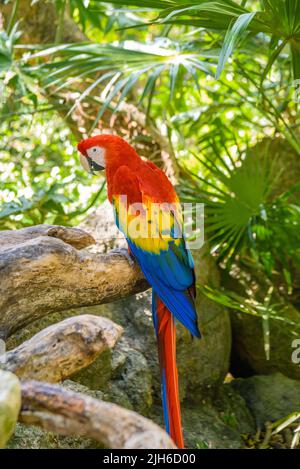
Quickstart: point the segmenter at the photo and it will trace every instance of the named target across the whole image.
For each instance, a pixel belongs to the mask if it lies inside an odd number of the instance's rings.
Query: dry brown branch
[[[132,411],[127,410],[117,405],[92,398],[88,396],[70,391],[56,385],[34,381],[22,382],[22,407],[19,419],[24,423],[37,425],[48,431],[52,431],[64,435],[79,435],[93,438],[108,448],[118,448],[123,449],[127,448],[138,449],[144,448],[149,449],[175,448],[174,444],[170,438],[161,428],[151,421]]]
[[[108,254],[94,254],[84,251],[79,251],[72,246],[85,246],[93,242],[93,238],[81,230],[74,228],[51,227],[38,226],[15,231],[5,231],[1,233],[0,242],[0,337],[6,337],[27,324],[52,312],[65,310],[75,307],[94,305],[112,301],[147,289],[148,285],[139,268],[136,264],[131,265],[123,254],[112,252]],[[54,235],[62,238],[52,237]]]
[[[0,231],[0,251],[10,246],[15,246],[41,236],[48,236],[60,239],[65,242],[78,249],[82,249],[95,243],[93,236],[80,229],[76,228],[53,225],[41,224],[43,225],[37,225],[30,227],[17,230]]]
[[[122,328],[107,318],[100,317],[87,314],[70,318],[46,328],[13,350],[6,353],[6,360],[3,368],[14,373],[21,379],[33,379],[55,383],[63,380],[87,366],[91,363],[105,350],[109,348],[113,348],[115,344],[122,332]]]

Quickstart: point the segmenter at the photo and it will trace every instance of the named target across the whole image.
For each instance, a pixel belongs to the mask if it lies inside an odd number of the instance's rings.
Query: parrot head
[[[108,168],[116,170],[118,166],[123,165],[126,161],[126,164],[137,162],[140,159],[135,151],[125,140],[118,136],[109,134],[101,134],[81,141],[77,147],[80,153],[80,161],[84,169],[90,172],[94,173]]]

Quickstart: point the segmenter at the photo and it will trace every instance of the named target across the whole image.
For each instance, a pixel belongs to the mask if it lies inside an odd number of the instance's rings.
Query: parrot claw
[[[135,261],[134,257],[130,254],[126,248],[116,248],[111,251],[113,253],[119,254],[126,258],[126,259],[131,267],[133,267],[135,263]]]

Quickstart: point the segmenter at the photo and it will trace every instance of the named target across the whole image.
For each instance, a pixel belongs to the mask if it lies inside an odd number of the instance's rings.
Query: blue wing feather
[[[171,312],[195,337],[200,337],[200,333],[197,324],[197,314],[195,308],[194,302],[187,289],[193,284],[194,279],[192,269],[187,265],[180,263],[176,264],[177,274],[175,278],[173,268],[168,274],[168,265],[169,259],[174,260],[174,254],[172,250],[164,251],[158,254],[149,253],[137,247],[133,241],[127,239],[130,249],[135,257],[136,257],[145,276],[153,288],[154,292],[156,293]]]

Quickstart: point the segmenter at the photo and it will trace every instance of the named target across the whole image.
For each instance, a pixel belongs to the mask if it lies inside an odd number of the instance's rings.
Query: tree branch
[[[72,317],[46,328],[16,348],[6,353],[3,369],[15,373],[20,379],[32,379],[54,383],[64,380],[93,362],[103,351],[114,347],[122,332],[123,328],[106,318],[86,314],[79,316]]]
[[[99,254],[93,254],[86,251],[79,251],[72,246],[85,246],[93,242],[93,237],[75,228],[57,227],[44,225],[15,231],[5,231],[0,233],[0,337],[5,338],[25,325],[50,313],[78,307],[94,305],[109,302],[146,290],[149,286],[137,264],[130,264],[124,255],[119,253]]]
[[[43,429],[65,435],[79,435],[92,438],[101,443],[107,448],[132,449],[139,449],[144,448],[149,449],[176,448],[169,436],[156,424],[134,412],[123,408],[117,405],[99,400],[67,390],[59,386],[35,381],[26,381],[21,383],[22,393],[22,407],[19,420],[27,424],[40,425]]]

